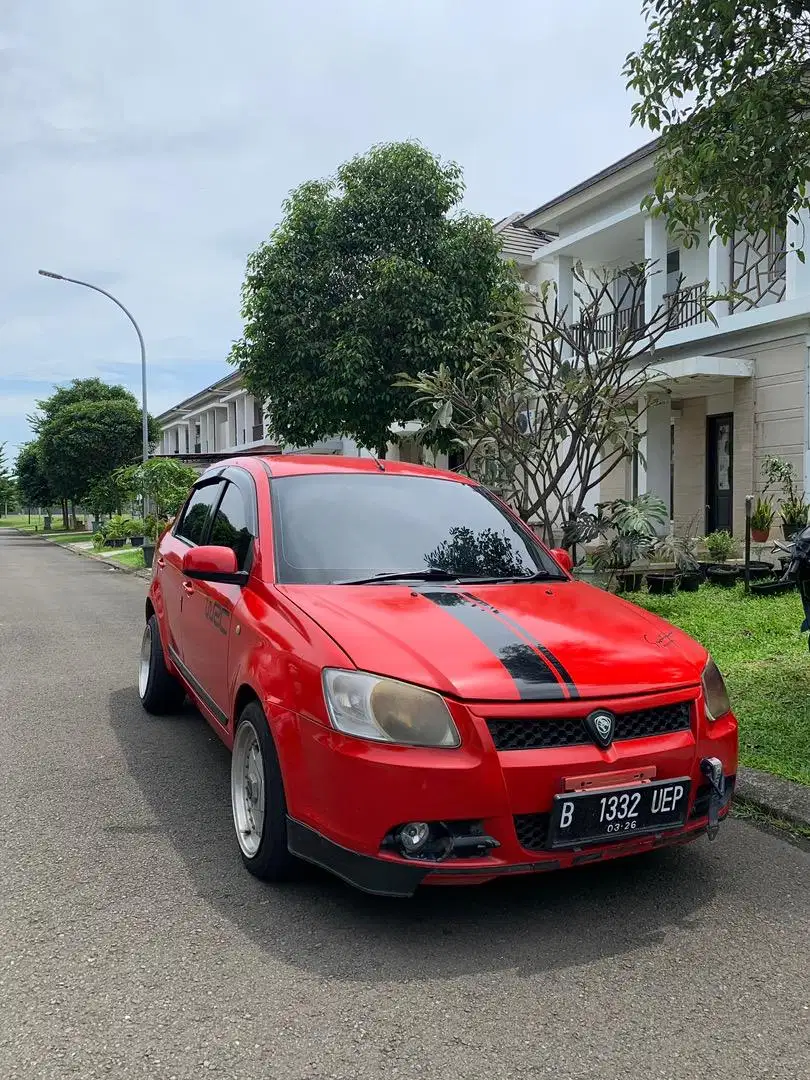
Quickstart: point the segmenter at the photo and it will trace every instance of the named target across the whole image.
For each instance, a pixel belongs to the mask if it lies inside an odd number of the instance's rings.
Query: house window
[[[784,230],[780,228],[773,228],[768,232],[767,249],[767,255],[768,277],[769,281],[775,281],[784,277],[786,272],[786,239]]]
[[[666,268],[666,294],[674,294],[678,289],[681,276],[680,265],[680,249],[675,249],[667,253]]]

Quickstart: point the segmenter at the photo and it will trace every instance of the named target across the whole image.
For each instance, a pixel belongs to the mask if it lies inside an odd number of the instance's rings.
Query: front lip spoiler
[[[418,862],[408,863],[379,858],[352,851],[330,840],[312,828],[288,816],[287,821],[288,850],[296,857],[316,865],[340,878],[353,887],[373,895],[396,898],[411,898],[427,878],[486,879],[515,875],[544,873],[561,869],[561,862],[555,859],[507,864],[502,863],[489,867],[450,866],[446,863]],[[657,836],[648,835],[638,839],[650,841],[653,847],[676,845],[690,842],[707,831],[706,825]],[[570,864],[575,867],[611,857],[611,848],[602,847],[598,850],[577,852]],[[625,853],[631,854],[632,843]]]

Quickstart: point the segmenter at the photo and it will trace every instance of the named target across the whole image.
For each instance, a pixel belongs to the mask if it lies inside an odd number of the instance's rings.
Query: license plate
[[[674,780],[654,781],[641,786],[559,795],[555,796],[549,835],[549,846],[553,848],[571,847],[603,840],[628,839],[638,835],[676,828],[684,824],[689,800],[690,778],[679,778]]]

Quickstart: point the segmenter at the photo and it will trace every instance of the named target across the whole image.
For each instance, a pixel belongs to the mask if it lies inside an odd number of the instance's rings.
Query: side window
[[[253,537],[249,524],[244,498],[236,484],[228,483],[213,522],[208,543],[232,548],[236,554],[239,568],[244,570]]]
[[[202,543],[209,517],[217,501],[222,485],[218,483],[211,483],[195,489],[175,530],[175,535],[195,545]]]

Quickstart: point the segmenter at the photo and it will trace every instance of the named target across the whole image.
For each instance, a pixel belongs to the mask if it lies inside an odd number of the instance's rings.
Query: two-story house
[[[154,452],[158,456],[179,456],[202,465],[217,457],[265,449],[276,452],[282,449],[268,429],[264,408],[246,389],[238,372],[233,372],[210,386],[196,393],[157,417],[162,433]],[[369,454],[350,438],[336,437],[304,448],[283,446],[284,452],[293,453],[362,456]],[[400,442],[390,444],[387,455],[390,460],[420,461],[424,455],[415,439],[407,436],[420,426],[416,423],[398,427]],[[440,454],[430,458],[431,462],[444,467],[447,463],[447,456]]]
[[[744,531],[745,495],[761,490],[760,463],[768,453],[789,459],[810,491],[810,411],[808,407],[808,367],[810,363],[810,257],[803,265],[790,244],[810,245],[810,215],[800,213],[798,226],[786,219],[785,231],[721,243],[706,223],[699,245],[687,248],[669,239],[664,219],[647,216],[639,207],[654,182],[656,142],[652,142],[525,215],[506,218],[508,232],[523,234],[509,245],[521,249],[513,256],[528,284],[554,281],[560,309],[567,309],[572,325],[579,315],[572,270],[578,262],[586,272],[608,268],[618,271],[649,260],[656,268],[646,279],[643,307],[636,312],[612,311],[604,316],[604,335],[620,332],[622,318],[640,318],[666,304],[674,311],[674,326],[656,347],[655,382],[648,386],[655,408],[641,402],[639,426],[643,433],[640,458],[621,466],[600,482],[601,499],[653,491],[669,504],[674,522],[682,526],[694,521],[696,530],[729,529],[740,536]],[[709,306],[716,323],[707,316],[706,297],[734,294]]]

